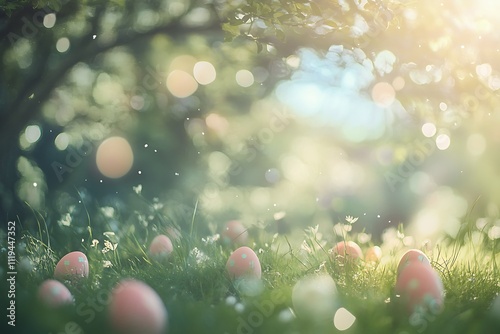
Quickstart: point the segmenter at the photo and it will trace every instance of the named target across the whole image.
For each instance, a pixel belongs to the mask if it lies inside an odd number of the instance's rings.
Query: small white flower
[[[346,216],[345,219],[348,223],[353,224],[358,220],[358,217],[353,217],[349,215],[350,216]]]
[[[70,213],[66,213],[58,222],[60,224],[64,226],[70,226],[72,222],[72,215],[71,217]]]
[[[104,240],[104,243],[105,249],[112,250],[112,251],[116,250],[118,244],[116,243],[112,243],[108,240]],[[104,249],[103,250],[104,252]]]
[[[133,186],[134,193],[135,191],[136,193],[136,194],[140,195],[142,191],[142,185],[140,184],[136,185],[138,186]]]
[[[100,209],[104,216],[108,218],[113,218],[115,213],[115,209],[112,207],[102,207]]]

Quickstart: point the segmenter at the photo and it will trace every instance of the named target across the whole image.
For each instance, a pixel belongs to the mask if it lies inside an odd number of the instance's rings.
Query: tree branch
[[[191,34],[213,32],[221,32],[220,25],[218,21],[213,22],[211,26],[193,27],[187,27],[183,25],[178,21],[173,21],[165,25],[157,27],[145,32],[135,32],[125,31],[118,35],[116,39],[107,43],[101,44],[97,42],[84,45],[82,50],[75,48],[71,56],[64,59],[60,66],[47,75],[47,79],[40,83],[31,91],[25,93],[22,99],[8,108],[7,114],[13,115],[8,121],[0,125],[0,152],[5,152],[12,143],[12,139],[17,140],[17,137],[29,120],[36,116],[39,111],[41,106],[48,98],[50,93],[54,90],[70,69],[79,62],[90,59],[98,54],[105,52],[115,47],[130,44],[138,40],[151,37],[158,34],[167,34],[171,36],[183,36]],[[32,93],[34,97],[29,99]]]

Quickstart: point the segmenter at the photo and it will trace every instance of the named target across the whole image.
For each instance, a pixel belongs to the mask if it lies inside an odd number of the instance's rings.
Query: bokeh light
[[[334,325],[337,330],[342,331],[349,329],[354,323],[356,319],[356,317],[350,312],[346,309],[342,307],[341,306],[335,313],[333,321]]]
[[[193,69],[193,73],[194,77],[199,84],[203,85],[207,85],[213,82],[216,78],[216,72],[215,68],[210,62],[204,61],[200,61],[195,64]]]
[[[243,69],[238,71],[237,72],[235,76],[236,81],[239,86],[243,87],[250,87],[254,82],[254,77],[252,73],[248,70]]]
[[[43,23],[44,27],[49,29],[53,27],[55,27],[54,26],[56,22],[56,14],[54,13],[49,13],[44,16]]]
[[[180,98],[185,98],[190,96],[198,89],[198,84],[194,78],[188,73],[184,71],[180,70],[174,70],[168,75],[166,84],[168,89],[173,96]]]
[[[436,145],[439,150],[444,150],[448,149],[451,143],[451,138],[446,134],[441,134],[436,137]]]
[[[375,103],[382,107],[387,107],[391,105],[394,101],[395,99],[395,91],[392,85],[386,82],[377,82],[379,83],[375,84],[372,90],[372,97]]]
[[[58,39],[56,43],[56,48],[58,52],[62,53],[67,52],[70,46],[70,42],[68,38],[66,37],[61,37],[63,38]]]
[[[103,141],[98,147],[96,155],[96,163],[99,170],[103,175],[109,178],[121,178],[129,172],[133,164],[134,158],[132,149],[128,141],[122,137],[110,137]]]
[[[68,147],[70,138],[67,133],[61,133],[59,134],[58,134],[54,141],[54,143],[58,150],[64,150]]]
[[[436,126],[432,123],[425,123],[424,125],[423,123],[421,130],[424,136],[429,138],[434,136],[436,134],[437,130]]]
[[[479,133],[475,133],[470,135],[467,140],[467,149],[469,153],[473,156],[479,156],[483,154],[486,149],[487,143],[485,138],[484,135],[483,135]]]
[[[26,127],[24,135],[27,142],[31,144],[35,143],[40,139],[42,132],[41,133],[41,128],[37,125],[30,125]]]
[[[392,83],[393,87],[396,91],[400,91],[401,90],[405,87],[405,83],[406,83],[403,77],[399,76],[398,76],[394,78]]]

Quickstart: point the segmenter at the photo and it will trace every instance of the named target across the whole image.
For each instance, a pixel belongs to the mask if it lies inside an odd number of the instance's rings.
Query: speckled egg
[[[87,258],[85,254],[79,251],[75,251],[67,254],[60,259],[56,266],[54,273],[54,278],[61,280],[68,280],[74,282],[84,278],[88,277],[89,271],[89,266]]]
[[[336,258],[344,260],[354,260],[361,259],[363,258],[363,254],[360,247],[354,242],[352,241],[341,241],[336,244],[332,250],[332,253]]]
[[[112,328],[118,333],[125,334],[156,334],[165,333],[168,325],[168,316],[167,311],[161,299],[155,291],[148,285],[140,281],[130,279],[121,281],[113,290],[111,294],[109,309],[109,317]]]
[[[170,238],[165,235],[157,235],[152,241],[149,248],[149,253],[154,260],[163,261],[168,260],[168,259],[173,251],[173,246]]]
[[[259,260],[257,256],[253,250],[248,247],[244,246],[235,250],[230,256],[226,264],[226,268],[229,275],[231,279],[250,278],[254,278],[261,279],[261,265]]]
[[[223,243],[229,244],[236,243],[234,244],[242,245],[246,243],[248,239],[248,234],[247,229],[239,220],[233,220],[226,223],[221,234]]]
[[[397,269],[397,274],[400,275],[401,271],[412,262],[419,262],[430,267],[430,261],[428,257],[421,251],[417,249],[411,249],[404,253],[399,262]]]
[[[39,287],[37,295],[39,300],[48,307],[55,308],[73,303],[73,297],[67,287],[60,282],[52,279],[45,280]]]
[[[400,296],[399,300],[404,306],[408,314],[416,312],[424,313],[429,312],[433,314],[439,313],[442,309],[444,300],[444,289],[442,281],[437,272],[430,266],[417,260],[416,262],[411,262],[405,267],[402,270],[396,281],[395,293]]]
[[[373,246],[369,248],[368,248],[365,253],[365,261],[368,262],[376,263],[380,262],[380,261],[382,257],[382,251],[380,247],[378,246]]]

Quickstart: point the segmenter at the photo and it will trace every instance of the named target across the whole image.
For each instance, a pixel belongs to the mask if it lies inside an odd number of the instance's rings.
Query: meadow
[[[145,282],[157,292],[168,310],[168,333],[452,333],[499,333],[499,305],[491,306],[500,288],[498,261],[498,250],[488,237],[484,227],[466,223],[460,240],[442,239],[436,242],[417,245],[411,236],[405,235],[402,227],[384,232],[380,246],[384,253],[380,262],[354,261],[343,262],[331,254],[330,249],[338,240],[355,240],[365,250],[373,243],[367,233],[350,231],[357,218],[350,217],[323,231],[317,226],[281,235],[267,226],[250,226],[248,244],[259,257],[262,267],[262,279],[249,284],[237,284],[229,278],[225,263],[237,245],[223,242],[220,233],[202,234],[207,230],[196,227],[208,225],[195,213],[171,223],[161,212],[154,212],[149,216],[147,226],[140,230],[133,225],[122,226],[119,233],[107,231],[99,234],[92,228],[93,220],[89,215],[88,237],[82,238],[78,250],[52,247],[50,237],[44,232],[44,220],[39,221],[39,233],[18,231],[22,236],[17,247],[17,333],[111,333],[108,312],[111,290],[123,278],[132,278]],[[444,309],[438,313],[428,312],[419,316],[408,316],[394,291],[397,264],[402,253],[408,248],[420,248],[426,253],[443,281],[445,292]],[[73,304],[54,309],[43,304],[37,297],[37,290],[42,281],[53,277],[56,263],[66,252],[79,250],[88,256],[89,276],[75,284],[66,283],[74,297]],[[177,239],[172,235],[174,249],[168,261],[157,261],[148,254],[148,246],[155,235],[172,233],[172,228],[182,231]],[[321,279],[307,286],[301,296],[295,299],[294,285],[308,277],[333,277],[334,290]]]

